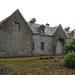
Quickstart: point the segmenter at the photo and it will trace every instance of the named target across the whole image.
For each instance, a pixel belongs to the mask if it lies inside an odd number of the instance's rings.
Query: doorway
[[[56,50],[56,54],[62,54],[63,53],[62,50],[62,46],[63,46],[61,41],[59,39],[57,42]]]

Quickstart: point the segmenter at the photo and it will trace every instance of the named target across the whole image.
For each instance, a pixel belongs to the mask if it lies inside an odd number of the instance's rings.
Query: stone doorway
[[[63,53],[62,48],[63,45],[61,40],[57,40],[56,47],[56,54],[62,54]]]

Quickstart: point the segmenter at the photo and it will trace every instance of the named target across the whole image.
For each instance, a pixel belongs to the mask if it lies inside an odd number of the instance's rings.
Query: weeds
[[[54,59],[50,59],[46,60],[44,59],[42,60],[38,58],[40,57],[35,57],[32,59],[33,58],[29,59],[31,57],[27,58],[29,57],[25,58],[27,57],[23,58],[15,58],[15,61],[13,57],[13,61],[11,58],[10,60],[8,59],[9,60],[5,59],[7,60],[1,59],[0,62],[0,75],[75,75],[75,69],[70,69],[65,67],[67,66],[64,65],[64,61],[62,60],[64,60],[64,56],[58,55],[60,56],[54,56]],[[25,59],[27,60],[24,60]]]

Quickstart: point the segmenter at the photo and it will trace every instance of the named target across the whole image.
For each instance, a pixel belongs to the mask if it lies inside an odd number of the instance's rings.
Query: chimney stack
[[[59,25],[61,25],[60,23]]]
[[[49,26],[48,22],[47,24],[46,22],[46,26]]]
[[[35,18],[32,18],[29,22],[33,24],[37,21],[36,20]]]

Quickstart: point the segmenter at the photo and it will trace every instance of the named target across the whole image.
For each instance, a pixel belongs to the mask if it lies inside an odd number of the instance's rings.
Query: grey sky
[[[60,23],[64,29],[65,27],[70,26],[71,28],[71,30],[75,28],[74,25],[75,27],[75,0],[0,0],[0,21],[9,16],[17,9],[19,9],[26,21],[28,21],[32,18],[35,17],[37,21],[35,22],[37,23],[46,25],[44,24],[48,23],[51,24],[49,25],[53,27],[54,26],[58,26]]]

